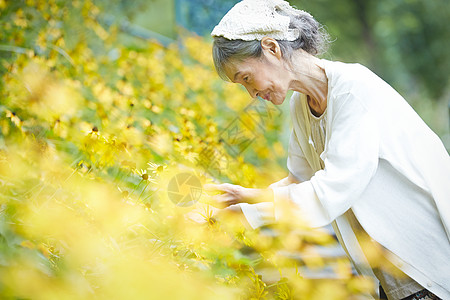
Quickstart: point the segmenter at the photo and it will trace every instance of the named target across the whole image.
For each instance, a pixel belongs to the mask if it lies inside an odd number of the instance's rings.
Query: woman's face
[[[282,104],[285,99],[289,86],[288,72],[284,66],[283,60],[270,49],[263,49],[263,52],[260,58],[248,58],[241,62],[237,61],[231,63],[225,68],[226,74],[232,82],[242,84],[247,90],[250,95],[254,98],[258,96],[277,105]]]

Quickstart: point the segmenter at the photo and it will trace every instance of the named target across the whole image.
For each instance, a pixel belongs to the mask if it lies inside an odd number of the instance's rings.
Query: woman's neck
[[[327,105],[328,81],[323,64],[321,60],[309,54],[302,50],[293,55],[292,61],[291,78],[290,89],[304,94],[308,96],[308,104],[315,115],[320,116],[326,109]]]

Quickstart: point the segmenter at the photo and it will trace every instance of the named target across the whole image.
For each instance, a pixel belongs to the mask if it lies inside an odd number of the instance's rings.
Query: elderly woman
[[[252,97],[260,97],[278,106],[284,102],[288,90],[294,91],[289,103],[293,127],[290,139],[287,165],[290,175],[266,189],[249,189],[237,185],[223,184],[214,187],[224,192],[215,198],[223,204],[242,210],[250,225],[255,228],[267,223],[270,219],[281,220],[285,215],[284,207],[288,206],[298,218],[306,219],[312,227],[320,227],[331,223],[341,244],[361,274],[376,276],[389,299],[450,299],[450,158],[442,143],[401,96],[395,90],[369,70],[361,65],[327,61],[316,57],[324,48],[328,37],[318,22],[308,13],[292,8],[285,0],[245,0],[236,4],[223,18],[211,33],[214,38],[213,55],[216,70],[221,77],[244,86]],[[361,243],[366,236],[373,247],[382,247],[388,262],[402,277],[393,276],[383,267],[371,265],[364,254],[365,244]]]

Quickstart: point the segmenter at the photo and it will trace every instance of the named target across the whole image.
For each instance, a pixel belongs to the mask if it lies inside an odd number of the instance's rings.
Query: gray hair
[[[299,30],[300,34],[299,38],[293,41],[281,40],[277,40],[280,46],[284,59],[289,62],[295,50],[302,49],[311,54],[316,56],[325,53],[328,48],[330,41],[329,35],[321,24],[314,19],[309,13],[302,11],[298,14],[291,14],[288,12],[278,12],[290,17],[290,28]],[[225,67],[231,60],[242,61],[247,58],[257,58],[261,56],[262,52],[261,42],[257,40],[250,41],[238,40],[230,40],[220,36],[215,36],[213,44],[213,59],[216,71],[221,78],[228,81],[229,79],[225,72]]]

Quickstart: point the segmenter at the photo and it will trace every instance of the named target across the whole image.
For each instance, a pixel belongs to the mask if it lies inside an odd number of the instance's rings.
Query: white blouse
[[[288,204],[296,211],[298,216],[309,221],[312,227],[320,227],[331,223],[338,237],[362,275],[373,275],[345,213],[351,208],[358,221],[371,238],[394,254],[390,261],[411,278],[441,298],[450,299],[450,183],[450,158],[443,144],[399,94],[376,75],[361,65],[332,62],[323,60],[328,81],[326,132],[324,150],[319,156],[311,134],[314,126],[308,121],[310,114],[306,101],[299,93],[294,93],[290,102],[293,125],[288,154],[288,170],[302,183],[283,186],[276,184],[271,186],[275,196],[274,203],[265,203],[254,205],[240,205],[251,226],[260,226],[269,219],[267,212],[272,204],[276,219],[285,218],[280,208]],[[324,165],[322,170],[321,159]]]
[[[381,268],[373,269],[374,274],[381,284],[389,300],[392,299],[402,299],[411,295],[423,289],[423,288],[413,280],[404,274],[402,277],[395,277],[389,272]],[[314,115],[308,107],[311,129],[310,140],[317,154],[320,156],[323,152],[325,148],[326,127],[327,115],[327,110],[325,110],[323,114],[318,117]],[[354,232],[361,247],[364,250],[360,242],[360,239],[368,238],[367,234],[361,226],[350,209],[344,215],[348,221],[353,232]],[[322,159],[320,159],[322,170],[324,167],[324,163]],[[401,270],[397,270],[396,274],[401,274]],[[394,255],[391,252],[390,255]]]

